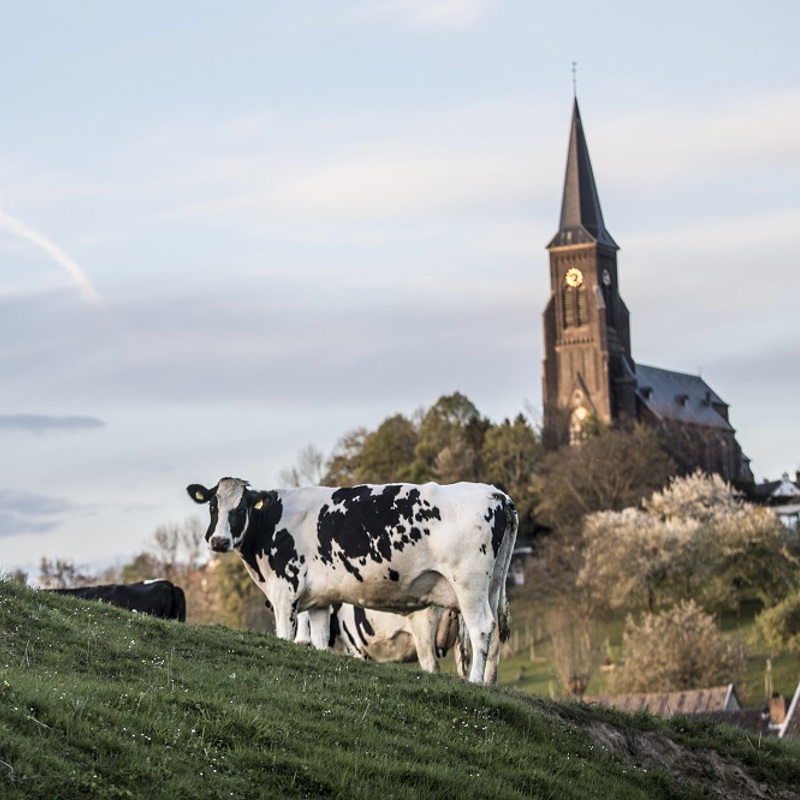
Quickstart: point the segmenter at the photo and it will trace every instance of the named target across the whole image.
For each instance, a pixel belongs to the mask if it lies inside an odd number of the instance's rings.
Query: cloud
[[[487,0],[378,0],[371,0],[356,7],[354,15],[357,20],[374,18],[391,20],[411,27],[427,29],[459,29],[469,27],[480,21],[486,14],[490,7]]]
[[[0,432],[7,431],[22,431],[35,434],[43,434],[53,432],[68,432],[93,430],[104,427],[105,423],[99,419],[87,416],[53,416],[29,414],[14,414],[10,415],[0,415]]]
[[[45,533],[57,527],[60,523],[60,516],[77,508],[74,504],[59,498],[46,496],[23,491],[0,490],[0,537],[15,535],[22,533]]]
[[[101,303],[101,298],[91,282],[77,263],[55,244],[43,235],[20,220],[0,211],[0,227],[33,243],[53,259],[65,271],[87,301],[93,304]]]

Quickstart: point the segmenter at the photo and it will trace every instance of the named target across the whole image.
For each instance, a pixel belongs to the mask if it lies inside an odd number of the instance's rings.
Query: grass
[[[792,743],[755,739],[705,723],[670,723],[531,696],[508,688],[471,686],[450,675],[428,675],[389,665],[376,665],[299,647],[256,632],[164,622],[103,605],[37,592],[11,582],[0,582],[0,798],[77,798],[337,798],[581,798],[702,798],[716,779],[710,754],[770,789],[774,797],[791,797],[788,787],[800,785],[800,748]],[[644,742],[664,741],[706,767],[686,775],[649,756]]]

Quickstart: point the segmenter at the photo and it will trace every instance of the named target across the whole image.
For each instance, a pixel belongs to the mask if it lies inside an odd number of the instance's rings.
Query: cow
[[[205,538],[210,551],[221,553],[237,550],[249,573],[273,607],[278,638],[295,640],[298,612],[309,611],[313,647],[324,650],[328,647],[330,606],[342,602],[377,610],[407,613],[431,606],[457,610],[462,615],[473,653],[469,677],[470,682],[495,682],[501,641],[509,636],[505,582],[518,528],[518,515],[512,499],[494,487],[478,483],[361,485],[350,487],[305,487],[265,491],[251,489],[247,481],[226,476],[210,489],[200,484],[187,485],[187,493],[196,503],[209,505],[210,522]]]
[[[69,595],[88,600],[99,600],[126,609],[162,618],[186,622],[186,607],[185,594],[182,588],[167,580],[161,579],[128,584],[110,584],[64,589],[52,589],[54,593]]]
[[[422,670],[429,672],[439,672],[439,659],[453,649],[457,672],[462,677],[466,675],[467,656],[460,632],[461,620],[458,612],[432,606],[406,615],[361,608],[348,603],[343,603],[332,608],[330,623],[329,648],[336,652],[345,652],[359,659],[376,661],[380,663],[404,663],[418,661]],[[298,614],[298,627],[295,643],[311,645],[310,622],[308,612]]]

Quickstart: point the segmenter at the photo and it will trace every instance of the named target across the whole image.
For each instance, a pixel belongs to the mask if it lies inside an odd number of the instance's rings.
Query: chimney
[[[770,698],[770,723],[774,725],[779,725],[784,722],[786,715],[786,698],[778,693],[774,693]]]

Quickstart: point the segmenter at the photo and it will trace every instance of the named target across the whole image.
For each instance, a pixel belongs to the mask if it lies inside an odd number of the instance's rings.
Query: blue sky
[[[631,312],[633,356],[640,363],[699,374],[731,405],[731,420],[758,479],[800,468],[800,431],[794,409],[800,391],[797,232],[800,228],[800,58],[796,44],[800,8],[795,2],[671,4],[454,0],[386,0],[326,2],[32,2],[6,7],[0,37],[0,336],[0,569],[26,568],[35,578],[42,555],[88,565],[123,563],[148,543],[156,527],[197,514],[183,487],[232,474],[268,489],[308,443],[328,453],[346,431],[433,404],[443,394],[461,390],[491,419],[541,413],[542,314],[549,293],[546,245],[557,229],[572,101],[572,62],[576,60],[578,96],[607,228],[619,245],[620,290]]]

